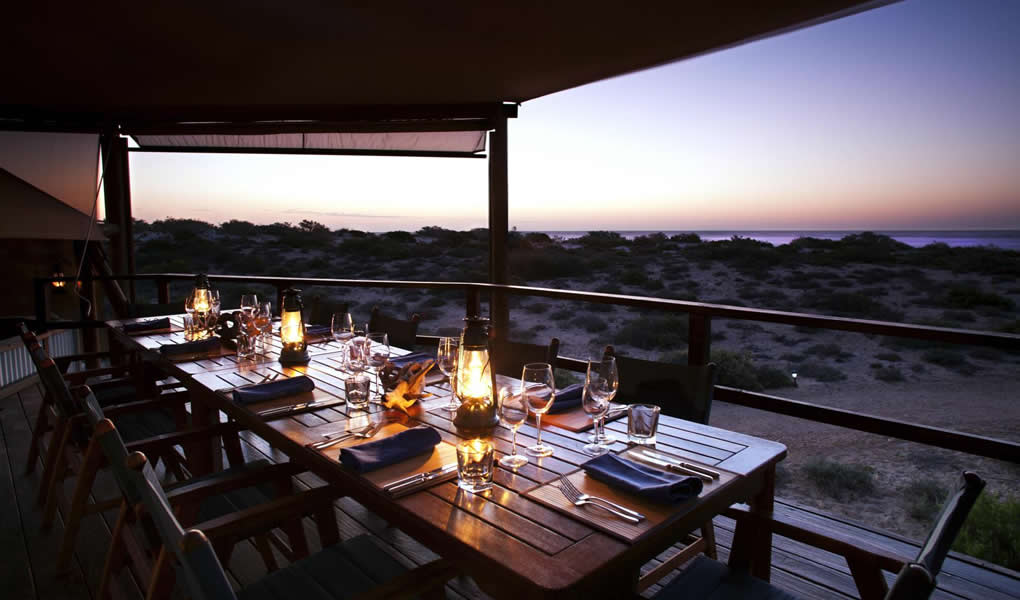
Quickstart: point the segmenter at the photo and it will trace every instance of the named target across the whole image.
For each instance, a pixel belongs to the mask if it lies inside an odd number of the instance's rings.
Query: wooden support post
[[[37,322],[34,328],[38,333],[45,330],[49,315],[48,312],[48,290],[51,286],[44,280],[37,278],[34,281],[34,296],[36,319]]]
[[[117,226],[109,236],[112,252],[113,270],[119,274],[134,274],[135,270],[133,231],[130,190],[128,141],[115,131],[104,133],[100,138],[104,165],[103,184],[106,214],[106,222]],[[128,297],[131,303],[136,303],[135,281],[128,280]]]
[[[171,302],[170,297],[170,282],[168,279],[160,278],[156,280],[158,299],[158,304],[168,304]]]
[[[710,360],[711,332],[711,320],[710,316],[691,313],[689,314],[688,351],[688,365],[693,366],[700,366],[708,364]]]
[[[508,253],[509,214],[508,209],[508,165],[507,118],[505,112],[500,112],[496,120],[496,127],[489,134],[489,239],[490,243],[489,270],[489,283],[504,284],[509,283]],[[506,293],[496,291],[490,295],[490,314],[496,339],[506,340],[508,336],[509,318],[509,310]]]

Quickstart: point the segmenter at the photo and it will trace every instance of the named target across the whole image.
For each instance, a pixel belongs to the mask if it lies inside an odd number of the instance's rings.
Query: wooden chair
[[[621,356],[616,353],[612,346],[606,346],[605,353],[616,358],[620,382],[616,401],[627,404],[640,403],[651,403],[661,406],[663,414],[703,424],[709,424],[717,367],[713,362],[703,366],[692,366],[658,362]]]
[[[260,600],[279,598],[403,598],[422,594],[430,598],[442,598],[445,582],[457,573],[445,560],[439,560],[412,570],[406,569],[365,534],[339,543],[336,535],[323,539],[323,550],[260,579],[235,595],[222,567],[223,557],[213,550],[215,546],[199,526],[186,532],[172,510],[172,501],[165,493],[143,454],[135,452],[129,456],[126,463],[133,485],[140,492],[142,506],[163,543],[154,566],[154,575],[146,598],[157,600],[165,597],[172,591],[176,568],[189,594],[197,600],[233,600],[237,598]]]
[[[346,302],[337,302],[323,296],[317,294],[304,298],[304,319],[309,323],[319,325],[330,325],[333,313],[345,313],[349,311],[349,304]]]
[[[612,346],[606,346],[605,354],[616,358],[620,384],[616,400],[626,404],[647,403],[659,405],[664,414],[708,425],[713,395],[716,371],[716,365],[694,366],[679,365],[618,356]],[[711,559],[717,558],[717,550],[714,525],[710,519],[700,527],[700,536],[692,534],[685,540],[686,545],[682,550],[642,576],[638,583],[638,592],[642,592],[678,566],[703,553]]]
[[[507,341],[500,343],[493,351],[492,358],[496,373],[505,376],[520,378],[525,364],[535,362],[546,362],[551,364],[555,373],[560,341],[555,337],[550,340],[549,345],[544,345]]]
[[[213,539],[217,554],[224,560],[228,560],[237,542],[250,537],[268,569],[278,569],[270,544],[271,540],[290,561],[308,556],[309,550],[301,520],[305,516],[314,515],[319,526],[319,535],[326,539],[339,539],[332,502],[340,496],[332,486],[296,493],[292,477],[302,472],[302,468],[292,463],[273,464],[266,460],[257,460],[232,467],[224,471],[172,484],[167,488],[166,497],[182,522],[189,524],[200,523]],[[114,575],[128,561],[144,581],[150,581],[153,571],[152,554],[144,548],[146,540],[154,551],[159,545],[157,537],[146,538],[145,521],[138,521],[136,510],[142,494],[124,466],[129,453],[141,449],[160,449],[160,445],[180,443],[185,436],[204,435],[206,439],[218,428],[233,427],[225,423],[202,431],[181,432],[175,440],[165,437],[126,445],[112,422],[107,419],[92,394],[85,390],[84,397],[89,422],[93,424],[93,434],[87,455],[91,474],[103,463],[109,466],[122,492],[121,510],[114,531],[98,595],[105,598]],[[80,479],[74,495],[84,503],[91,486]],[[287,536],[287,544],[269,532],[279,526]],[[132,524],[136,524],[142,535],[131,534]]]
[[[416,343],[417,331],[421,317],[416,313],[411,315],[410,320],[403,320],[383,315],[377,306],[372,309],[368,326],[369,332],[383,332],[388,334],[390,344],[406,349],[413,349]]]
[[[880,598],[887,600],[923,600],[929,597],[935,587],[935,579],[950,548],[985,483],[975,473],[964,472],[956,491],[946,502],[918,556],[913,562],[904,561],[891,588],[887,589],[880,567],[889,565],[887,557],[874,555],[868,566],[866,577],[862,572],[861,562],[850,562],[850,555],[861,561],[865,552],[858,549],[848,548],[840,552],[848,557],[855,580],[863,599]],[[654,600],[676,600],[710,598],[722,600],[733,599],[760,599],[777,600],[792,599],[796,597],[740,570],[730,568],[714,560],[699,556],[680,574],[654,596]],[[862,580],[872,582],[867,586],[862,586]],[[771,526],[769,522],[758,526]],[[782,535],[788,535],[784,528]]]

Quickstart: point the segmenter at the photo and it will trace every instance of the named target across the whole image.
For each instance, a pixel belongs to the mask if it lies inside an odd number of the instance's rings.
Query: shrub
[[[844,351],[841,347],[834,343],[829,343],[827,344],[817,344],[812,346],[807,349],[808,354],[822,357],[831,358],[842,361],[852,357],[852,354]]]
[[[560,309],[553,312],[548,316],[555,321],[565,321],[569,319],[574,316],[575,312],[569,309]]]
[[[897,362],[903,359],[901,357],[899,354],[892,352],[883,352],[875,355],[875,358],[886,361],[891,362]]]
[[[711,351],[711,360],[717,364],[717,384],[752,391],[760,391],[764,388],[759,380],[757,371],[752,363],[750,354],[725,350]]]
[[[634,269],[632,270],[627,270],[618,278],[621,283],[625,285],[638,286],[643,286],[647,284],[649,280],[646,274],[643,270]]]
[[[793,363],[799,363],[803,361],[807,358],[805,355],[793,353],[786,353],[782,355],[781,354],[780,359]]]
[[[874,469],[869,466],[857,464],[844,464],[829,460],[820,458],[811,460],[802,467],[804,473],[820,492],[841,502],[854,499],[875,491],[874,474]]]
[[[581,257],[567,251],[547,248],[540,250],[516,250],[510,253],[510,270],[516,275],[526,280],[540,280],[584,276],[588,274],[587,266]]]
[[[675,242],[689,244],[701,243],[702,241],[699,235],[695,233],[681,233],[679,234],[673,235],[670,239]]]
[[[1016,570],[1020,570],[1020,500],[1013,498],[1001,498],[987,493],[979,497],[953,546],[954,550]]]
[[[607,249],[627,245],[627,240],[618,233],[609,231],[592,231],[574,241],[588,248],[598,248]]]
[[[800,299],[801,306],[812,309],[828,312],[838,316],[859,317],[892,321],[900,321],[904,314],[891,308],[876,300],[870,295],[857,292],[847,292],[824,290],[815,290],[803,294]]]
[[[669,315],[656,316],[642,316],[625,323],[616,333],[614,338],[618,343],[625,344],[638,348],[646,349],[673,348],[686,345],[688,337],[688,320],[684,315]]]
[[[791,376],[785,371],[776,367],[768,366],[762,366],[755,369],[755,373],[762,388],[767,389],[774,389],[788,387],[795,387],[795,383]]]
[[[887,382],[899,382],[905,379],[901,371],[895,367],[887,367],[879,366],[874,372],[874,377],[879,380]]]
[[[942,315],[942,319],[946,321],[954,321],[964,323],[972,323],[976,321],[976,317],[973,312],[965,310],[945,310]]]
[[[801,376],[812,378],[824,382],[833,382],[846,380],[847,376],[842,372],[831,366],[815,362],[805,362],[797,367],[797,373]]]
[[[988,306],[1005,310],[1010,310],[1014,308],[1015,304],[1011,299],[991,292],[985,292],[973,286],[954,286],[947,293],[944,299],[945,305],[954,308],[970,309],[979,306]]]
[[[571,325],[581,328],[590,333],[594,333],[604,331],[609,328],[605,320],[595,315],[585,315],[583,314],[578,316],[571,321]]]
[[[927,362],[941,366],[947,369],[952,370],[964,375],[972,375],[978,371],[976,366],[968,362],[962,354],[956,351],[943,348],[934,348],[923,353],[921,359]]]
[[[947,491],[937,482],[931,479],[919,479],[911,482],[903,489],[909,516],[915,520],[927,522],[934,520],[941,506],[945,501],[948,495]]]
[[[528,312],[533,314],[537,314],[545,312],[551,307],[548,303],[540,302],[535,302],[528,304],[524,305],[524,309]]]

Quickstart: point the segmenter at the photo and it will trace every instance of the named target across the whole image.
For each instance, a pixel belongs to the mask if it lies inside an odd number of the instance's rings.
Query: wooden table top
[[[158,346],[184,341],[184,334],[128,335],[116,328],[125,321],[110,321],[111,330],[127,348],[155,350],[153,358],[189,386],[196,398],[211,408],[222,410],[294,460],[299,462],[446,558],[457,561],[488,593],[505,598],[513,595],[571,597],[613,597],[630,590],[640,566],[732,504],[749,500],[764,489],[775,465],[787,455],[783,444],[665,416],[660,419],[656,449],[737,474],[734,479],[634,543],[625,543],[523,495],[530,490],[574,471],[591,457],[582,452],[586,434],[543,426],[542,440],[556,449],[553,456],[535,459],[516,471],[497,468],[493,490],[477,495],[462,491],[453,480],[394,500],[323,452],[305,447],[325,432],[343,428],[350,415],[346,405],[267,420],[215,391],[260,380],[268,373],[283,377],[304,374],[315,380],[317,396],[343,398],[343,373],[337,370],[340,344],[328,343],[310,347],[311,363],[290,369],[277,363],[279,340],[275,337],[270,355],[240,364],[233,355],[176,363],[159,358]],[[436,429],[444,440],[455,444],[463,438],[451,422],[452,414],[440,408],[450,391],[444,385],[427,388],[437,396],[413,406],[410,424],[423,423]],[[511,430],[498,426],[491,437],[498,457],[511,452]],[[535,441],[536,429],[528,422],[518,432],[519,452]],[[626,423],[621,420],[606,426],[617,438],[626,439]],[[617,440],[612,450],[626,449],[626,444]],[[393,348],[394,356],[406,352]]]

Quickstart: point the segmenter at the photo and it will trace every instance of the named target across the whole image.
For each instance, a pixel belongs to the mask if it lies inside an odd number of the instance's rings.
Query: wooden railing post
[[[699,314],[689,313],[688,352],[688,365],[693,366],[707,365],[710,361],[711,352],[711,317]]]
[[[466,303],[465,316],[478,316],[480,312],[480,296],[478,290],[473,288],[466,289]]]
[[[164,278],[160,278],[156,280],[158,299],[158,304],[168,304],[171,302],[170,297],[170,281]]]

